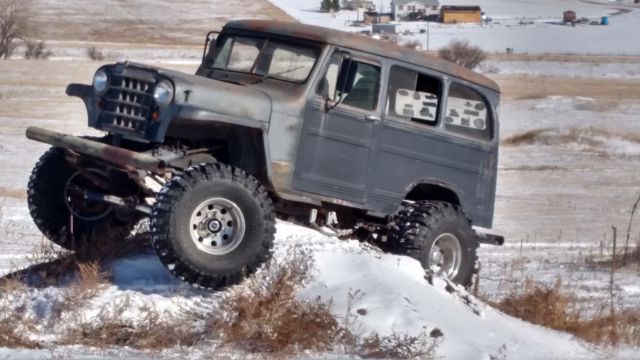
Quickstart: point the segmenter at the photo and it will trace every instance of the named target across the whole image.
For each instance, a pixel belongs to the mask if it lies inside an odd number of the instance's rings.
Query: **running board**
[[[478,243],[498,246],[502,246],[503,245],[505,240],[503,236],[492,234],[490,234],[480,233],[476,231],[476,240]]]

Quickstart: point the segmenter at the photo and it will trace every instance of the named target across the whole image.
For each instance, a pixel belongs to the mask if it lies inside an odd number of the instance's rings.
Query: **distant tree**
[[[44,41],[25,41],[26,48],[25,55],[25,59],[42,60],[46,60],[52,55],[52,51],[48,50]]]
[[[0,0],[0,59],[6,59],[10,57],[18,46],[23,43],[28,36],[30,31],[29,20],[30,15],[29,10],[28,1],[12,0]]]
[[[475,68],[487,58],[487,54],[480,48],[472,45],[466,40],[452,40],[447,46],[440,49],[439,52],[439,56],[444,59],[458,64],[464,67],[471,69]]]
[[[332,7],[334,11],[339,11],[341,9],[340,0],[333,0],[332,3]]]
[[[333,1],[331,0],[322,0],[320,6],[321,10],[327,12],[331,11],[331,10],[333,7]]]
[[[96,61],[100,61],[104,60],[104,54],[94,46],[91,47],[86,49],[86,53],[88,57],[92,60]]]

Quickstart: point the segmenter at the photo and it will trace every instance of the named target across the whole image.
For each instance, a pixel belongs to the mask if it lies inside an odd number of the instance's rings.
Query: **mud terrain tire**
[[[203,163],[189,168],[171,179],[158,194],[151,214],[151,230],[153,247],[163,263],[174,275],[191,284],[207,288],[219,289],[239,282],[270,258],[275,234],[275,214],[271,199],[265,189],[256,178],[240,169],[219,163],[209,164]]]
[[[389,225],[389,234],[388,245],[393,253],[407,255],[419,261],[425,270],[431,269],[436,274],[449,263],[458,263],[453,266],[456,270],[449,273],[443,272],[444,276],[456,283],[467,286],[471,283],[476,257],[476,244],[475,235],[471,227],[470,222],[458,206],[446,202],[428,201],[423,201],[412,204],[404,205]],[[448,254],[458,252],[458,261],[447,261]],[[443,267],[439,267],[435,262],[439,260]]]
[[[42,155],[32,171],[29,181],[27,193],[28,206],[32,217],[39,230],[50,240],[66,249],[73,250],[81,250],[89,244],[123,241],[131,232],[140,217],[136,214],[111,211],[97,220],[86,220],[74,216],[71,222],[71,212],[65,203],[65,189],[67,181],[77,172],[65,158],[65,152],[62,148],[52,147]],[[73,224],[73,231],[70,229]]]

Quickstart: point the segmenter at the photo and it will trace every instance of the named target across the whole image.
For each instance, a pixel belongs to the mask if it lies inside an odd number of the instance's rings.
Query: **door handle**
[[[374,123],[379,121],[380,119],[376,116],[372,115],[368,115],[364,117],[366,121]]]

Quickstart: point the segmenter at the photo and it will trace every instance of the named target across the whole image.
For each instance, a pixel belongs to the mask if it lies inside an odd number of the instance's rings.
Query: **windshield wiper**
[[[258,79],[248,84],[252,85],[255,84],[262,82],[268,78],[271,77],[278,77],[278,76],[287,74],[291,72],[299,70],[305,67],[305,65],[301,65],[301,66],[276,73],[271,74],[267,73],[265,75]]]

